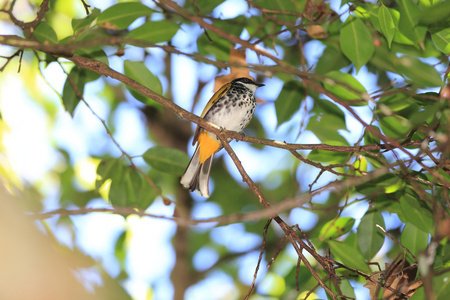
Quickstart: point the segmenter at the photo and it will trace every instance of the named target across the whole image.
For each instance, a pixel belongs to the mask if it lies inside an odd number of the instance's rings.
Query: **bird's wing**
[[[230,88],[231,87],[231,83],[226,83],[228,84],[223,85],[211,98],[208,102],[203,111],[200,117],[204,118],[213,105],[221,98],[223,97]],[[198,139],[198,137],[200,133],[200,126],[197,126],[196,130],[195,131],[193,141],[192,143],[194,146]]]

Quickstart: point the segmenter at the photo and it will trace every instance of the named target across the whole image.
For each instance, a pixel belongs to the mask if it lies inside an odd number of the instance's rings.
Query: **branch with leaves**
[[[41,220],[55,215],[72,216],[101,212],[127,216],[131,214],[176,222],[182,240],[191,226],[207,223],[223,224],[242,223],[249,228],[253,222],[263,222],[262,245],[252,283],[245,297],[249,298],[254,290],[268,239],[281,240],[280,248],[269,265],[285,259],[278,254],[291,244],[297,256],[293,266],[295,282],[290,288],[307,292],[306,297],[320,289],[333,299],[353,299],[349,277],[367,281],[372,297],[411,296],[423,281],[427,298],[433,299],[443,286],[442,275],[448,231],[442,229],[449,219],[449,142],[448,44],[448,4],[444,2],[425,7],[408,0],[389,6],[365,3],[343,4],[339,13],[331,9],[327,2],[306,1],[305,5],[289,1],[247,1],[247,14],[226,20],[212,13],[219,2],[187,1],[183,6],[169,0],[154,1],[153,10],[139,2],[121,3],[101,11],[82,0],[80,4],[88,16],[71,22],[73,34],[61,40],[53,28],[50,16],[55,13],[44,0],[36,11],[36,19],[24,23],[14,15],[15,0],[0,9],[23,34],[22,36],[0,34],[0,44],[12,47],[14,52],[3,56],[2,73],[18,58],[21,67],[24,53],[31,50],[44,67],[53,60],[62,65],[73,63],[72,70],[63,72],[68,76],[61,97],[66,110],[72,115],[79,103],[84,103],[99,121],[124,159],[104,158],[97,170],[97,188],[110,182],[113,189],[123,190],[120,185],[128,185],[127,193],[109,195],[113,207],[68,209],[62,208],[34,215]],[[246,188],[235,185],[236,194],[212,195],[211,200],[225,208],[231,201],[241,202],[236,210],[218,217],[201,219],[192,218],[189,211],[195,203],[181,188],[168,180],[160,187],[161,173],[155,176],[139,166],[117,141],[107,120],[100,118],[84,96],[84,86],[99,78],[112,78],[128,89],[133,97],[147,105],[143,111],[171,141],[182,138],[188,140],[184,133],[176,135],[178,123],[158,120],[187,120],[217,135],[245,184]],[[263,130],[252,136],[225,130],[176,105],[170,94],[164,96],[159,79],[143,63],[129,60],[126,53],[132,48],[142,50],[144,57],[153,57],[153,51],[164,53],[168,67],[172,56],[182,56],[200,65],[204,64],[220,69],[230,68],[232,74],[217,77],[217,81],[232,79],[233,70],[251,71],[260,77],[275,77],[284,84],[274,102],[278,125],[297,127],[300,137],[305,129],[314,134],[321,142],[314,145],[265,138]],[[267,179],[257,182],[252,179],[229,143],[233,138],[271,151],[274,147],[285,151],[293,162],[289,167],[289,180],[284,179],[277,189],[266,188]],[[401,261],[396,260],[381,273],[373,272],[368,266],[384,243],[384,234],[396,242],[397,252],[405,251]],[[320,218],[316,227],[304,233],[287,214],[298,207],[308,209]],[[187,28],[196,28],[203,32],[190,40],[198,46],[194,52],[176,43],[174,36]],[[175,204],[174,216],[151,214],[144,211],[158,197],[168,205]],[[355,203],[365,203],[370,207],[352,232],[355,218],[342,216],[344,210],[350,211]],[[385,213],[397,214],[403,225],[393,232],[384,231],[381,239],[376,228],[384,228]],[[426,250],[427,261],[439,257],[437,266],[426,265],[432,272],[417,274],[409,271],[420,266],[420,252],[426,248],[440,251]],[[185,148],[166,141],[167,147],[156,154],[180,163],[186,155],[172,150]],[[360,73],[369,73],[377,78],[375,92],[369,92],[361,83]],[[233,58],[232,48],[257,56],[258,64]],[[124,73],[109,64],[107,56],[124,57]],[[315,63],[307,48],[319,43],[324,49]],[[251,197],[250,190],[264,209],[246,209],[245,205]],[[281,229],[282,234],[273,238],[267,234],[273,219]],[[298,282],[303,266],[313,278],[303,286]],[[340,134],[344,129],[358,136],[351,143]],[[351,130],[348,119],[354,120],[362,129],[360,133]],[[300,109],[303,118],[298,125],[291,120]],[[152,172],[160,172],[157,167],[143,154]],[[145,22],[137,27],[129,25],[143,16]],[[225,184],[217,179],[215,190],[219,191]],[[114,54],[105,55],[105,47],[115,50]],[[176,254],[185,255],[179,243]],[[169,70],[163,75],[169,80],[172,76]],[[304,175],[305,170],[314,170],[309,177]],[[167,192],[166,185],[177,193]],[[151,14],[158,14],[154,21]],[[175,296],[181,299],[183,292]]]

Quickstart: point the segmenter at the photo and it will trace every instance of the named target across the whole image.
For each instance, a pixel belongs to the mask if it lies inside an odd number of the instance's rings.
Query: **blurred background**
[[[31,270],[30,278],[42,278],[42,283],[16,275],[24,281],[11,286],[5,273],[0,278],[6,299],[12,299],[32,281],[36,292],[51,283],[60,287],[59,295],[72,294],[71,298],[84,299],[101,295],[99,299],[243,299],[252,283],[261,248],[265,219],[229,224],[204,223],[189,227],[179,226],[171,220],[133,215],[128,213],[89,212],[82,209],[113,209],[108,194],[113,188],[111,182],[100,181],[97,169],[101,163],[119,160],[127,169],[131,161],[151,178],[171,203],[154,194],[146,213],[169,218],[179,216],[195,220],[261,209],[257,199],[243,182],[239,173],[227,153],[223,149],[214,161],[210,185],[211,197],[207,199],[183,190],[178,183],[179,177],[154,170],[142,156],[147,150],[156,146],[175,148],[187,154],[184,161],[193,153],[192,136],[195,125],[178,117],[157,105],[146,105],[115,79],[101,77],[85,85],[84,98],[70,113],[62,104],[67,75],[73,65],[69,61],[51,62],[37,62],[35,53],[27,50],[21,60],[13,59],[0,74],[0,168],[3,186],[2,198],[8,199],[2,209],[2,235],[11,247],[1,258],[6,261],[23,261],[8,268],[22,274]],[[117,47],[103,47],[111,68],[121,73],[126,73],[124,61],[143,62],[150,72],[159,79],[162,94],[183,108],[199,115],[214,91],[215,78],[231,72],[181,55],[171,54],[158,47],[146,48],[125,45],[120,56]],[[319,176],[320,169],[301,163],[286,150],[234,141],[231,145],[248,173],[273,203],[299,196],[336,179],[328,173]],[[304,98],[296,112],[282,123],[274,106],[286,80],[267,73],[249,73],[252,77],[266,85],[255,94],[260,100],[253,120],[244,132],[249,135],[293,143],[312,144],[321,142],[308,126],[308,120],[313,116],[314,100],[308,96]],[[256,281],[256,294],[249,299],[301,299],[301,294],[295,291],[297,255],[291,246],[281,247],[282,232],[276,224],[271,224],[266,249]],[[305,205],[280,214],[288,224],[298,224],[303,231],[314,236],[325,222],[334,217],[329,211],[316,208],[332,203],[330,191],[326,191],[314,197],[314,205]],[[82,1],[51,1],[51,9],[46,18],[60,40],[73,34],[71,20],[87,17]],[[204,37],[204,29],[197,24],[185,22],[171,39],[170,44],[185,53],[203,53],[197,40]],[[258,13],[243,0],[227,0],[211,9],[210,21],[252,16]],[[348,229],[354,233],[370,204],[359,193],[349,195],[339,216],[355,219]],[[351,145],[357,143],[365,132],[361,123],[345,111],[345,128],[337,131]],[[355,77],[370,95],[381,88],[376,76],[364,66],[358,72],[350,67],[345,70]],[[325,48],[321,41],[312,39],[303,45],[302,51],[306,66],[316,66]],[[15,1],[13,13],[19,20],[28,21],[34,20],[40,1]],[[383,215],[386,230],[398,231],[404,226],[397,214],[385,211]],[[0,34],[21,35],[21,30],[10,22],[5,13],[0,15]],[[298,274],[302,291],[307,291],[315,285],[308,270],[302,266]],[[374,104],[353,108],[366,123],[372,122]],[[352,285],[357,299],[370,299],[369,290],[363,287],[364,282],[353,280]],[[249,64],[272,65],[271,60],[246,50],[246,60]],[[327,3],[343,22],[351,10],[337,1]],[[154,11],[150,17],[152,21],[164,20],[165,16],[154,1],[140,1]],[[393,242],[387,239],[373,261],[386,262],[386,254],[392,250]],[[96,8],[103,12],[117,1],[89,0],[90,9]],[[71,269],[52,272],[51,262],[55,262],[57,256]],[[277,45],[272,49],[265,50],[283,59],[288,48]],[[0,45],[0,55],[7,57],[17,50]],[[147,21],[141,16],[126,29],[133,30]],[[326,298],[324,291],[317,290],[307,299]],[[293,37],[287,32],[278,36],[286,45]],[[282,251],[269,270],[266,266],[278,250]],[[59,209],[78,211],[72,215],[65,213],[49,213]],[[241,34],[241,39],[248,39],[251,35],[245,29]],[[390,73],[390,80],[403,80],[401,76]],[[59,284],[55,280],[67,278],[68,282]],[[431,63],[439,62],[437,58],[429,58]],[[177,1],[182,6],[189,7],[188,3]],[[311,151],[300,151],[305,157]],[[437,92],[437,88],[423,90]]]

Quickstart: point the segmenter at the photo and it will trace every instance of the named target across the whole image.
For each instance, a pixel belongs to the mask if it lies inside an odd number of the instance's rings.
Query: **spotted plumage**
[[[209,101],[203,111],[201,117],[208,121],[228,130],[237,131],[242,131],[248,124],[253,116],[256,106],[255,89],[264,85],[255,82],[248,78],[238,78],[220,88]],[[206,131],[202,128],[198,126],[194,134],[193,145],[197,143],[197,147],[185,172],[180,181],[183,186],[191,191],[197,190],[199,194],[205,197],[209,197],[209,175],[213,158],[216,152],[222,148],[221,142],[215,134]]]

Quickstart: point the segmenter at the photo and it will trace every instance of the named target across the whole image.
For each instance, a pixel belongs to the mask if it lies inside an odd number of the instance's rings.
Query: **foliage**
[[[120,2],[101,9],[88,1],[65,1],[64,8],[56,1],[29,2],[36,15],[25,20],[14,8],[16,1],[9,1],[0,11],[0,19],[15,35],[0,31],[2,58],[2,79],[19,69],[33,103],[44,110],[54,128],[58,125],[54,112],[63,109],[74,118],[85,108],[103,125],[109,144],[101,151],[92,151],[86,161],[96,166],[96,178],[85,184],[80,183],[76,156],[56,142],[60,163],[47,171],[50,175],[28,184],[21,183],[6,164],[0,168],[3,184],[24,202],[22,209],[42,219],[56,216],[55,231],[62,226],[69,227],[73,235],[78,234],[70,221],[78,215],[100,212],[126,216],[136,214],[144,218],[165,218],[178,225],[172,241],[177,260],[171,275],[175,299],[182,299],[187,289],[221,273],[228,275],[234,284],[234,299],[311,299],[312,293],[332,299],[356,298],[354,288],[363,289],[371,297],[389,299],[401,294],[412,299],[444,299],[449,293],[450,218],[449,214],[450,162],[450,85],[448,81],[450,46],[450,1],[409,0],[372,2],[364,1],[260,0],[239,2],[243,9],[230,18],[222,15],[228,2],[220,0],[187,0],[181,5],[169,0]],[[258,95],[266,102],[262,108],[274,105],[273,122],[258,112],[245,135],[218,130],[182,108],[196,105],[200,94],[213,94],[204,84],[228,67],[232,75],[246,69],[266,85]],[[188,121],[199,124],[220,136],[225,145],[226,159],[218,158],[212,170],[213,190],[208,202],[216,204],[221,216],[200,220],[194,214],[205,202],[181,188],[179,177],[188,161],[185,153],[192,133]],[[149,134],[144,138],[150,146],[140,155],[131,155],[115,137],[116,130],[125,124],[114,122],[114,114],[125,100],[146,119]],[[98,264],[104,286],[120,290],[120,299],[131,297],[122,289],[121,282],[130,276],[126,267],[128,230],[125,225],[115,245],[115,257],[120,263],[120,274],[110,275]],[[199,69],[196,96],[185,106],[179,98],[189,96],[174,85],[174,78],[191,76],[173,61],[180,56]],[[259,154],[245,156],[259,160],[261,170],[250,172],[245,160],[240,163],[241,152],[232,150],[226,142],[227,138],[239,139],[239,149]],[[50,177],[58,181],[58,209],[47,212],[45,182]],[[218,256],[205,271],[191,267],[196,256],[209,251]],[[36,81],[41,75],[61,101],[55,104],[47,100]],[[110,110],[100,115],[91,104],[92,86],[97,86],[96,94]],[[245,273],[258,275],[258,281],[238,276],[246,266],[239,263],[248,254],[252,254],[254,264]],[[64,73],[64,83],[60,88],[44,74],[56,66]],[[300,209],[309,211],[311,227],[301,230],[302,219],[295,216]],[[219,230],[235,230],[239,227],[232,242],[220,241]],[[0,139],[3,143],[9,116],[7,111],[2,111]],[[173,211],[173,218],[152,209],[162,202]],[[216,225],[203,230],[190,226],[208,222]],[[251,235],[259,239],[256,248],[245,239]],[[241,148],[241,143],[253,143],[261,149]],[[103,198],[99,210],[89,206]],[[245,241],[239,251],[232,250],[239,241]],[[263,173],[255,182],[249,174]],[[224,160],[235,165],[227,169]],[[238,57],[247,54],[247,63]]]

